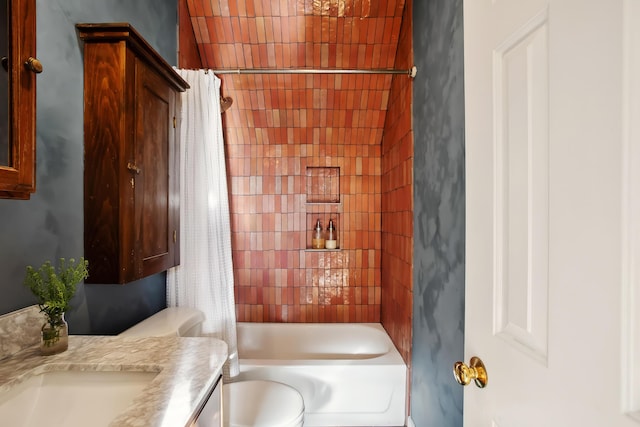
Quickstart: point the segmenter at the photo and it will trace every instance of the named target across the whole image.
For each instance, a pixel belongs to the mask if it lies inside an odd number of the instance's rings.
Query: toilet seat
[[[259,380],[246,380],[223,385],[224,417],[224,426],[233,427],[299,427],[303,426],[304,406],[303,399],[300,393],[292,387],[278,382]]]

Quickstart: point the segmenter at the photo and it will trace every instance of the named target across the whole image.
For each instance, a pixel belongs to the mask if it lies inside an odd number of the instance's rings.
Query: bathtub
[[[251,323],[239,322],[237,326],[240,369],[239,380],[254,379],[263,379],[281,382],[296,388],[303,396],[305,408],[304,427],[321,426],[404,426],[405,422],[407,367],[381,324],[367,323],[333,324],[271,323]]]

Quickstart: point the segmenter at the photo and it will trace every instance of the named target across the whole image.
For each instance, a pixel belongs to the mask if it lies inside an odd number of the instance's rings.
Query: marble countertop
[[[222,366],[227,356],[227,346],[223,341],[205,337],[135,338],[96,336],[69,336],[69,350],[59,354],[50,356],[41,356],[37,345],[27,348],[0,362],[0,392],[5,391],[32,376],[47,371],[61,370],[158,372],[158,374],[126,411],[113,420],[110,427],[131,427],[136,426],[173,427],[189,425],[197,411],[204,403],[211,389],[222,372]]]

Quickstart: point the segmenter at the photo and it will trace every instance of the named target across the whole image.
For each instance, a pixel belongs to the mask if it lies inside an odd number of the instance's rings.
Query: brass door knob
[[[25,63],[26,68],[33,72],[37,74],[41,73],[43,70],[43,66],[41,62],[37,59],[33,57],[29,57]]]
[[[474,356],[470,360],[470,365],[468,366],[464,363],[459,361],[454,364],[453,373],[455,378],[458,383],[464,386],[468,385],[473,379],[477,387],[483,388],[487,385],[488,377],[485,366],[480,358]]]

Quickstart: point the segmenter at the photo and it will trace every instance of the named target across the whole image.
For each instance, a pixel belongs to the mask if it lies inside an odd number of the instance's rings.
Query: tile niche
[[[307,208],[306,219],[307,238],[306,245],[306,250],[321,251],[332,251],[341,249],[340,242],[340,237],[342,230],[340,215],[342,207],[340,196],[340,167],[306,167],[306,204]],[[313,241],[313,231],[319,219],[322,227],[324,237],[326,237],[329,221],[332,220],[337,234],[337,244],[336,248],[314,248]]]

